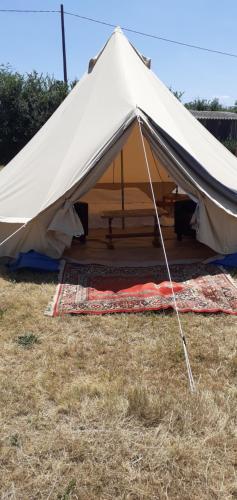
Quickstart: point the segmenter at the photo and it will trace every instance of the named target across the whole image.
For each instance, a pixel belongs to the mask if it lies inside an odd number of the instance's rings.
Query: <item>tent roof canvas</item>
[[[171,168],[171,172],[182,187],[188,187],[199,192],[214,205],[235,219],[237,215],[237,159],[210,134],[174,96],[149,68],[148,64],[129,42],[120,29],[117,27],[94,63],[48,121],[25,147],[3,170],[0,175],[0,222],[8,225],[28,222],[36,218],[56,204],[58,211],[59,199],[63,203],[70,195],[73,189],[85,180],[93,169],[124,133],[132,122],[139,119],[155,149],[158,143],[163,146],[176,166]]]

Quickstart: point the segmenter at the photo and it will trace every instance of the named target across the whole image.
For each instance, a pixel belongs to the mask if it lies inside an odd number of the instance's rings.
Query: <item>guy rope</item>
[[[176,314],[178,325],[178,327],[181,338],[184,354],[187,370],[190,388],[191,392],[195,392],[196,389],[195,384],[193,377],[188,353],[186,340],[185,335],[183,331],[178,309],[177,303],[173,286],[170,269],[167,256],[165,245],[158,212],[152,181],[151,176],[149,164],[146,151],[143,135],[142,133],[140,117],[138,115],[138,121],[140,133],[141,140],[143,149],[145,162],[147,170],[150,186],[152,197],[158,225],[162,247],[164,255],[167,272],[170,283],[171,290],[173,299],[174,307]]]

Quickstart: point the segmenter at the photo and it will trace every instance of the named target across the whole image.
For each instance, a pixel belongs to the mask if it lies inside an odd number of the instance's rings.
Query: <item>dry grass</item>
[[[194,396],[189,393],[182,351],[174,314],[111,315],[100,317],[79,317],[49,318],[42,314],[54,290],[53,278],[26,272],[10,276],[2,269],[1,274],[0,330],[1,353],[0,370],[1,431],[0,485],[1,499],[104,499],[125,499],[129,500],[152,499],[226,499],[237,498],[237,429],[237,359],[236,318],[224,315],[208,316],[187,314],[182,316],[183,324],[188,340],[191,362],[198,390]]]

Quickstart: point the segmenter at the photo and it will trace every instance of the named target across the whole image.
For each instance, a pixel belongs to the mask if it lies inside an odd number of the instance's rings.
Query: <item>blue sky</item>
[[[130,27],[138,30],[181,41],[237,54],[237,35],[236,31],[237,13],[237,0],[164,0],[123,0],[117,1],[109,0],[64,0],[64,10],[107,21],[117,25]],[[237,98],[237,58],[226,57],[175,45],[125,32],[132,43],[145,55],[152,58],[152,68],[166,85],[185,92],[183,99],[184,103],[196,97],[211,99],[218,96],[223,103],[231,106]],[[8,63],[18,72],[29,72],[34,69],[39,72],[53,74],[58,78],[63,78],[61,47],[60,19],[58,14],[26,14],[0,13],[0,64]],[[88,60],[98,52],[112,32],[111,28],[66,16],[65,20],[68,73],[69,79],[79,78],[87,68]],[[60,1],[56,0],[0,0],[0,9],[59,9]]]

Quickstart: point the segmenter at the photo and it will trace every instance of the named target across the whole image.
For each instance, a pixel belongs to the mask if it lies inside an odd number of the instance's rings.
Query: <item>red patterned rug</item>
[[[86,265],[81,265],[70,263],[66,263],[61,271],[59,283],[54,299],[45,313],[52,316],[67,314],[98,314],[122,312],[138,312],[156,310],[162,310],[174,307],[171,287],[167,277],[166,267],[160,265],[145,267],[114,267],[94,264]],[[225,273],[223,269],[216,266],[199,264],[171,265],[170,268],[177,306],[180,312],[214,313],[219,312],[237,315],[237,288],[231,277]]]

